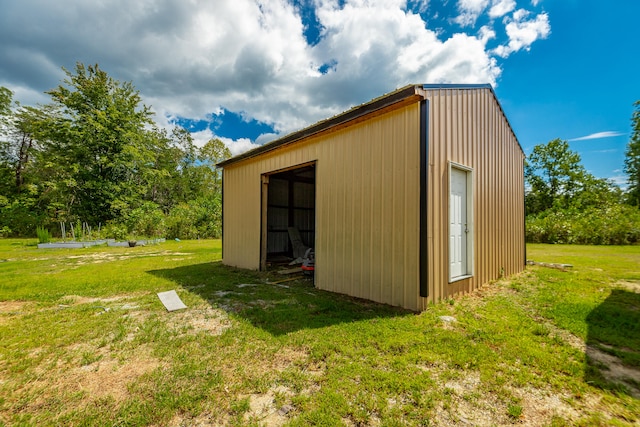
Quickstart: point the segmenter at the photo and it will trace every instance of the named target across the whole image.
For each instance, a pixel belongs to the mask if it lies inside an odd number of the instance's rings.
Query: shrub
[[[526,241],[532,243],[554,243],[577,244],[606,245],[623,245],[640,243],[640,210],[631,206],[618,204],[599,207],[591,207],[579,212],[558,210],[554,211],[546,211],[540,214],[527,216],[526,225]]]
[[[128,215],[125,222],[128,232],[135,235],[151,237],[164,235],[166,231],[165,220],[165,216],[157,204],[150,202],[144,202],[140,207],[132,210]]]
[[[36,227],[36,232],[39,243],[49,243],[51,240],[51,234],[48,229],[46,229],[43,227]]]
[[[193,239],[198,238],[221,238],[221,205],[219,196],[213,198],[201,198],[177,205],[171,211],[167,218],[167,238]]]
[[[110,221],[101,229],[101,235],[106,238],[112,238],[121,241],[126,239],[128,234],[129,234],[126,225]]]
[[[2,226],[4,227],[0,228],[0,237],[8,237],[12,234],[12,230],[8,227],[6,226]]]
[[[44,216],[40,213],[28,198],[14,200],[0,208],[0,223],[8,230],[12,236],[32,236],[35,228],[40,224],[46,223]]]

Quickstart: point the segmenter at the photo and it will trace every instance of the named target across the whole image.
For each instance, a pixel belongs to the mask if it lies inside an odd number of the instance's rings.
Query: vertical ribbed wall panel
[[[419,295],[419,193],[420,110],[418,102],[342,129],[309,139],[303,142],[281,147],[271,152],[227,166],[224,170],[224,263],[245,268],[258,269],[260,262],[260,213],[261,175],[316,160],[316,262],[315,283],[318,288],[417,310],[422,308],[423,302]]]
[[[428,218],[429,236],[429,288],[433,290],[428,300],[439,300],[459,293],[472,291],[488,281],[498,278],[502,270],[507,275],[521,271],[524,266],[523,154],[514,135],[490,89],[445,89],[426,90],[426,95],[430,105]],[[448,212],[449,181],[448,176],[450,161],[473,169],[474,260],[474,272],[471,278],[449,283]]]
[[[498,277],[502,270],[508,275],[524,269],[524,216],[523,153],[491,90],[486,88],[444,89],[424,90],[429,104],[428,133],[428,212],[427,233],[429,298],[419,298],[420,110],[418,103],[366,119],[359,123],[229,165],[224,170],[224,263],[245,268],[258,269],[260,264],[261,175],[316,160],[316,287],[323,289],[417,310],[426,308],[427,304],[463,292],[469,292]],[[471,278],[449,283],[448,263],[449,253],[448,224],[449,162],[457,163],[473,169],[474,271]]]

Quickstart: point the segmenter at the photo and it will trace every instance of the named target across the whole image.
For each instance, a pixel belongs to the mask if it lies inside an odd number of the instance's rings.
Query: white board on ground
[[[157,294],[159,298],[163,304],[169,312],[187,308],[187,307],[181,300],[177,294],[175,290],[170,290],[172,291],[161,292]]]

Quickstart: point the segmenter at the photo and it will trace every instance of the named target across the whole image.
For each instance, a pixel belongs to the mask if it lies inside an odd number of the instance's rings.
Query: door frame
[[[449,162],[448,166],[448,196],[447,200],[448,220],[448,236],[447,234],[449,283],[469,278],[474,275],[474,208],[474,191],[473,193],[474,172],[473,168],[453,162]],[[452,179],[452,171],[454,170],[465,173],[466,177],[466,230],[465,234],[466,238],[466,252],[462,255],[466,257],[466,271],[460,275],[452,276],[451,263],[451,250],[450,245],[451,231],[451,201]]]
[[[268,230],[267,222],[268,204],[269,180],[270,176],[285,172],[310,166],[317,167],[318,160],[314,160],[312,161],[306,162],[263,173],[261,175],[261,192],[260,243],[260,262],[259,267],[260,271],[267,271],[267,252]],[[317,168],[314,180],[316,187],[316,199],[314,202],[314,209],[317,203]],[[316,210],[314,229],[317,230],[317,212]]]

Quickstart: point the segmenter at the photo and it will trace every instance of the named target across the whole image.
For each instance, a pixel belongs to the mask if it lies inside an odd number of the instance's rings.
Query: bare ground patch
[[[75,358],[58,358],[53,367],[50,362],[44,359],[41,365],[35,368],[36,378],[15,389],[16,396],[23,396],[18,400],[24,402],[19,412],[28,413],[37,413],[44,408],[59,406],[60,398],[64,400],[64,407],[59,407],[56,411],[69,412],[79,410],[99,400],[107,398],[117,405],[129,398],[129,385],[145,374],[154,370],[162,365],[160,361],[150,355],[150,350],[144,346],[138,348],[135,353],[126,358],[116,358],[106,349],[97,350],[99,356],[95,362],[81,366]],[[65,396],[77,395],[82,392],[83,398],[64,399]]]
[[[620,280],[616,282],[615,282],[614,286],[622,288],[631,292],[638,293],[640,293],[640,281],[630,280]]]
[[[451,396],[451,401],[445,404],[441,403],[436,407],[434,424],[442,426],[504,426],[516,424],[527,426],[533,426],[548,425],[556,416],[569,421],[578,417],[578,411],[569,404],[570,395],[558,394],[550,390],[531,387],[520,388],[507,386],[506,391],[513,396],[514,402],[523,409],[521,415],[516,419],[509,415],[509,403],[503,399],[499,399],[496,395],[482,390],[480,375],[474,372],[463,374],[459,378],[446,380],[443,385],[444,392]]]
[[[129,395],[127,385],[144,374],[152,371],[162,365],[158,360],[150,356],[149,351],[140,347],[133,356],[124,361],[115,360],[109,356],[91,364],[75,368],[61,379],[67,386],[72,384],[80,390],[84,391],[90,400],[94,400],[108,396],[114,398],[117,403],[124,401]]]
[[[61,300],[64,304],[71,305],[91,304],[96,303],[110,303],[133,299],[139,295],[126,294],[128,295],[118,295],[106,298],[92,297],[88,297],[77,295],[67,295],[61,298]]]
[[[76,261],[79,263],[98,263],[123,260],[135,258],[148,257],[157,257],[164,256],[181,257],[176,259],[186,259],[182,257],[187,257],[193,255],[193,253],[181,252],[177,252],[168,250],[158,251],[159,250],[151,251],[140,251],[136,250],[131,252],[99,252],[87,254],[73,255],[66,256],[66,259]]]
[[[640,388],[637,387],[640,382],[640,370],[633,367],[624,365],[618,357],[607,353],[593,346],[586,346],[586,353],[591,362],[595,362],[600,372],[606,380],[612,383],[623,385],[633,397],[640,399]]]
[[[0,301],[0,313],[5,313],[20,312],[24,310],[31,303],[27,301]]]
[[[0,326],[9,323],[12,318],[16,316],[20,316],[26,313],[32,309],[33,303],[26,301],[0,301]]]
[[[277,386],[269,389],[266,393],[260,394],[252,394],[248,396],[249,400],[249,409],[245,415],[245,420],[256,420],[266,427],[274,427],[283,425],[290,418],[286,416],[293,408],[288,404],[277,405],[278,402],[291,397],[293,394],[289,388],[282,386]]]
[[[225,311],[208,306],[203,307],[189,308],[177,312],[167,313],[164,317],[167,327],[180,334],[186,334],[195,335],[202,332],[212,335],[220,335],[231,327],[232,323]]]

